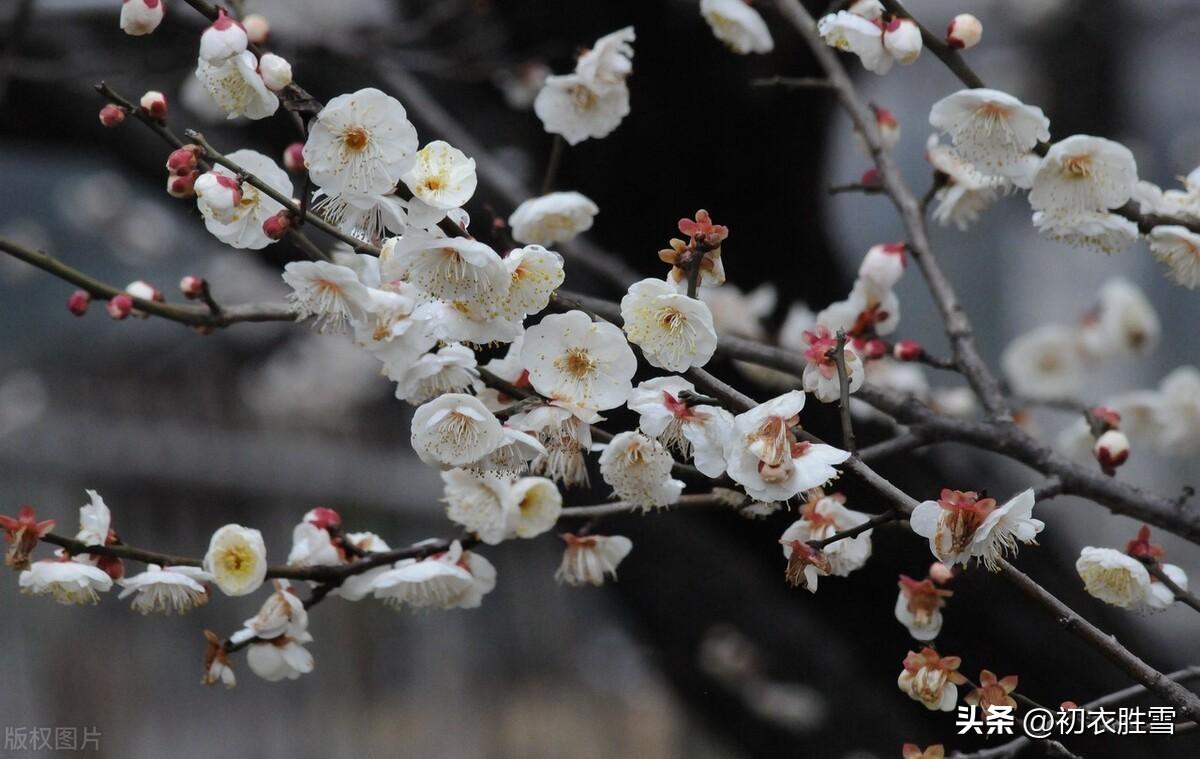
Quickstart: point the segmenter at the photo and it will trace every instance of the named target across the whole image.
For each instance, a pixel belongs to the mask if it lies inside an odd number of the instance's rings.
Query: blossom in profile
[[[400,177],[416,198],[431,207],[446,210],[463,206],[473,195],[477,186],[475,160],[466,156],[462,151],[443,141],[439,140],[431,142],[417,152],[412,167]]]
[[[812,331],[804,332],[804,338],[808,346],[804,352],[807,363],[802,376],[803,388],[826,404],[840,399],[841,390],[840,378],[836,356],[838,349],[838,338],[830,333],[826,326],[818,326]],[[864,365],[858,353],[848,342],[842,348],[843,360],[848,381],[848,392],[853,393],[861,387],[865,379]]]
[[[436,466],[455,467],[465,466],[480,459],[506,441],[499,420],[474,396],[457,393],[449,393],[427,402],[415,411],[411,425],[411,444],[423,462]]]
[[[575,310],[565,313],[546,316],[540,323],[526,330],[520,361],[528,370],[529,383],[543,396],[566,401],[597,410],[614,408],[626,402],[632,390],[632,379],[637,367],[637,361],[624,335],[618,327],[606,322],[594,322],[582,311]]]
[[[685,484],[670,477],[674,460],[661,443],[634,431],[626,431],[616,435],[603,451],[599,460],[600,470],[605,482],[613,488],[615,496],[646,509],[669,506],[678,500]]]
[[[399,101],[376,88],[366,88],[355,92],[338,96],[329,101],[312,122],[304,149],[305,162],[313,182],[329,193],[383,194],[392,189],[415,163],[418,143],[416,130],[407,118],[407,112]]]
[[[1200,236],[1185,227],[1174,225],[1155,226],[1148,235],[1150,250],[1158,261],[1166,266],[1169,278],[1176,283],[1189,289],[1200,287]]]
[[[845,496],[840,493],[826,494],[819,488],[814,490],[800,510],[801,517],[782,534],[781,541],[786,545],[793,541],[822,541],[863,524],[869,520],[870,515],[844,507]],[[867,530],[855,536],[834,541],[821,550],[828,563],[827,574],[844,577],[865,565],[872,552],[871,530]]]
[[[397,382],[396,397],[414,405],[419,405],[447,393],[463,393],[477,385],[479,378],[474,351],[461,344],[451,343],[440,348],[435,352],[423,353],[396,376],[388,376]]]
[[[947,566],[965,563],[975,557],[990,571],[996,571],[1002,558],[1007,554],[1015,554],[1018,543],[1033,543],[1045,524],[1031,515],[1035,502],[1033,488],[1022,491],[1000,507],[993,498],[982,498],[975,492],[943,489],[938,501],[925,501],[918,505],[910,516],[910,524],[914,532],[929,539],[931,553]]]
[[[523,538],[531,538],[548,531],[557,523],[562,510],[562,494],[551,480],[543,477],[521,477],[514,482],[508,492],[508,497],[511,504],[510,512],[514,519],[511,529],[513,535]]]
[[[1184,590],[1188,588],[1188,579],[1181,567],[1160,561],[1166,553],[1161,546],[1151,543],[1149,527],[1143,526],[1134,540],[1128,542],[1125,553],[1111,548],[1084,547],[1076,563],[1076,569],[1084,583],[1087,592],[1105,603],[1144,614],[1160,612],[1170,606],[1176,599],[1170,588],[1150,573],[1146,563],[1157,564],[1165,575]]]
[[[1159,384],[1160,402],[1157,407],[1159,412],[1157,425],[1160,430],[1159,440],[1164,449],[1176,451],[1183,454],[1193,454],[1200,450],[1200,370],[1193,366],[1182,366],[1169,373]]]
[[[785,572],[785,578],[790,586],[808,590],[811,594],[817,591],[819,577],[829,575],[831,571],[830,561],[823,551],[796,537],[799,531],[794,524],[780,539],[784,556],[788,562]]]
[[[845,10],[819,18],[817,29],[819,34],[827,45],[858,56],[864,68],[877,74],[886,74],[891,68],[895,59],[884,47],[883,30],[878,24],[859,15]]]
[[[1086,378],[1086,369],[1078,336],[1075,331],[1058,325],[1041,325],[1013,340],[1001,355],[1001,366],[1015,394],[1032,399],[1059,399],[1073,396],[1081,390]]]
[[[351,601],[358,601],[372,594],[374,580],[381,574],[389,570],[389,566],[383,565],[346,577],[340,585],[330,593]],[[345,533],[343,540],[361,553],[371,553],[389,551],[390,547],[384,539],[371,532]]]
[[[538,245],[532,244],[510,251],[504,258],[504,264],[511,277],[504,309],[506,318],[521,320],[526,316],[540,312],[546,308],[553,294],[563,282],[565,276],[562,255]]]
[[[444,486],[443,500],[446,504],[446,514],[449,519],[475,535],[484,543],[495,545],[506,539],[513,530],[519,514],[515,500],[510,497],[511,484],[508,480],[492,475],[479,475],[464,469],[455,468],[441,473]]]
[[[148,564],[142,573],[117,580],[122,589],[117,598],[124,599],[133,595],[132,609],[142,614],[156,613],[169,614],[182,614],[196,607],[207,603],[210,596],[204,583],[213,581],[212,575],[197,567],[185,566],[162,566],[155,564]]]
[[[1035,212],[1031,220],[1039,232],[1049,239],[1077,248],[1091,248],[1107,254],[1123,251],[1139,238],[1138,226],[1132,221],[1114,213],[1100,212],[1085,213],[1073,217],[1065,218]]]
[[[306,632],[298,637],[285,636],[267,642],[251,644],[247,652],[247,664],[256,675],[270,682],[277,682],[285,679],[294,680],[313,671],[314,661],[312,654],[304,647],[304,643],[311,642],[312,636]]]
[[[635,388],[627,403],[629,409],[639,414],[639,428],[647,435],[653,437],[669,449],[673,449],[686,459],[691,459],[697,468],[708,477],[720,477],[725,471],[727,453],[733,426],[733,415],[725,409],[705,404],[692,404],[682,400],[682,393],[695,393],[694,385],[681,377],[669,376],[644,381]]]
[[[1122,276],[1106,281],[1098,293],[1095,304],[1083,317],[1080,333],[1082,347],[1091,358],[1105,359],[1117,356],[1146,356],[1156,348],[1161,336],[1161,324],[1156,311],[1150,300],[1136,284]]]
[[[408,234],[401,238],[391,238],[385,243],[381,256],[381,276],[386,281],[401,279],[411,283],[432,296],[448,302],[463,302],[482,315],[491,316],[499,312],[506,298],[511,278],[499,254],[485,243],[466,238],[438,238],[422,234]]]
[[[621,535],[579,535],[565,533],[560,536],[566,544],[561,564],[555,575],[556,580],[572,586],[590,585],[595,586],[602,586],[608,578],[616,579],[618,566],[632,549],[632,541]]]
[[[767,53],[773,50],[774,42],[766,23],[758,12],[749,4],[741,0],[701,0],[700,7],[701,14],[712,30],[714,35],[732,51],[742,55],[753,53]]]
[[[1033,178],[1033,183],[1028,196],[1033,209],[1054,218],[1071,219],[1090,213],[1098,213],[1124,205],[1132,196],[1137,179],[1137,165],[1131,151],[1123,145],[1107,139],[1085,135],[1074,135],[1058,142],[1050,147]]]
[[[22,593],[33,595],[49,595],[61,604],[74,605],[97,604],[100,593],[110,591],[114,579],[104,570],[90,564],[63,558],[36,561],[19,574],[19,588]]]
[[[255,591],[261,586],[266,576],[267,566],[265,543],[260,531],[235,524],[227,524],[214,533],[203,561],[203,569],[212,576],[215,583],[226,595],[234,596],[246,595]]]
[[[954,225],[961,231],[965,231],[999,196],[1011,184],[1004,177],[986,176],[962,159],[952,146],[941,143],[936,133],[927,140],[926,154],[930,163],[943,179],[943,184],[936,192],[934,197],[939,203],[933,211],[933,218],[942,226]]]
[[[901,65],[910,65],[918,59],[923,48],[923,43],[920,30],[917,25],[912,19],[894,16],[885,25],[883,31],[883,42],[885,50]]]
[[[646,279],[632,285],[621,301],[621,313],[625,330],[630,342],[640,347],[646,359],[651,365],[671,371],[680,372],[695,366],[704,366],[713,357],[717,344],[717,335],[709,308],[702,301],[679,293],[668,283],[658,279]]]
[[[941,609],[945,607],[947,598],[953,595],[952,591],[938,588],[933,577],[918,581],[901,573],[899,580],[899,592],[895,608],[895,616],[906,628],[914,639],[921,641],[935,640],[940,633],[943,623],[943,617]]]
[[[1049,122],[1040,108],[1027,105],[1009,94],[994,89],[978,88],[960,90],[935,103],[930,112],[930,124],[950,137],[960,157],[982,174],[1019,179],[1029,174],[1031,163],[1026,159],[1038,143],[1050,139]]]
[[[591,425],[602,420],[595,410],[564,401],[552,401],[547,404],[537,406],[508,420],[510,425],[534,436],[543,449],[529,463],[530,474],[541,475],[570,487],[587,485],[589,480],[585,454],[592,446]]]
[[[370,296],[366,287],[362,285],[353,269],[324,261],[296,261],[286,264],[282,278],[293,289],[286,298],[292,305],[298,320],[315,317],[314,326],[321,331],[342,332],[350,325],[366,321],[370,305]]]
[[[463,549],[459,541],[454,541],[448,549],[423,559],[407,559],[396,563],[392,568],[378,576],[372,585],[375,597],[396,608],[407,606],[414,608],[473,608],[479,606],[483,596],[494,588],[496,577],[494,567],[483,557]]]
[[[632,59],[634,55],[633,42],[637,39],[633,26],[627,26],[603,36],[579,56],[576,67],[576,73],[587,80],[601,86],[622,86],[632,73]]]
[[[223,684],[226,689],[236,687],[236,676],[233,670],[222,640],[212,630],[205,630],[206,648],[204,659],[203,672],[201,683],[205,685]]]
[[[0,515],[0,527],[4,532],[4,538],[9,544],[5,561],[6,565],[15,570],[29,569],[31,555],[39,540],[53,529],[56,524],[54,519],[38,520],[34,509],[30,506],[21,506],[16,517]]]
[[[967,683],[967,678],[957,671],[961,663],[961,658],[956,656],[940,656],[934,649],[926,647],[919,653],[910,651],[905,658],[902,671],[898,679],[898,685],[901,691],[909,695],[912,699],[921,702],[928,710],[953,711],[958,699],[958,686]]]
[[[590,229],[599,210],[595,203],[580,193],[572,191],[554,192],[522,202],[509,217],[508,222],[513,237],[516,241],[527,244],[550,245],[571,240],[581,233]]]

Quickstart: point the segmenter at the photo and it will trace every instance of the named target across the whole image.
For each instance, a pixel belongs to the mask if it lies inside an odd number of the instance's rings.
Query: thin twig
[[[850,400],[849,377],[845,359],[846,334],[844,329],[838,329],[834,360],[837,368],[840,395],[839,400],[839,408],[844,446],[853,456],[857,456],[857,447],[850,412]]]

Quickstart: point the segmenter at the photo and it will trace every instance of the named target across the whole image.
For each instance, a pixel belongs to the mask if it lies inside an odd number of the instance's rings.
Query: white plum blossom
[[[348,325],[366,321],[371,302],[367,288],[362,285],[353,269],[324,261],[297,261],[286,264],[282,278],[292,289],[287,298],[292,305],[298,320],[315,317],[314,327],[322,331],[343,332]]]
[[[624,83],[614,86],[601,86],[576,74],[547,77],[534,102],[534,109],[547,132],[560,135],[572,146],[591,138],[596,139],[605,137],[617,128],[630,110],[629,90]]]
[[[464,206],[476,191],[477,183],[475,160],[466,156],[462,151],[443,141],[432,141],[417,152],[413,166],[400,177],[416,198],[427,205],[439,209],[447,210]]]
[[[923,48],[923,43],[920,30],[915,22],[911,18],[893,17],[885,26],[883,32],[883,42],[885,50],[901,65],[910,65],[918,59]]]
[[[327,193],[383,194],[391,190],[414,164],[418,143],[416,131],[399,101],[375,88],[366,88],[356,92],[338,96],[330,100],[312,122],[304,150],[304,159],[312,180]]]
[[[267,640],[278,638],[282,636],[294,637],[302,635],[306,631],[308,624],[308,614],[302,601],[287,580],[275,580],[273,593],[266,599],[255,616],[245,621],[243,629],[231,636],[231,642],[237,643],[256,638]]]
[[[613,488],[614,496],[647,509],[668,506],[678,501],[685,483],[671,478],[671,471],[675,461],[661,443],[635,431],[626,431],[616,435],[603,451],[599,459],[600,470],[605,482]]]
[[[34,562],[19,574],[19,588],[22,593],[33,595],[49,595],[62,604],[73,605],[96,604],[99,599],[99,594],[111,590],[113,578],[103,570],[84,562],[61,559],[47,559]]]
[[[1052,216],[1035,211],[1032,221],[1037,230],[1050,239],[1076,248],[1092,248],[1108,254],[1122,251],[1137,240],[1139,233],[1137,225],[1132,221],[1114,213],[1100,212],[1087,213],[1067,218]]]
[[[1112,548],[1098,548],[1089,546],[1083,548],[1076,564],[1076,570],[1083,581],[1087,592],[1107,604],[1143,613],[1153,613],[1167,608],[1175,599],[1174,595],[1163,583],[1152,577],[1146,566],[1139,559]],[[1183,588],[1187,589],[1187,576],[1177,565],[1163,564],[1162,568],[1165,574]]]
[[[934,219],[942,226],[953,224],[960,230],[964,231],[996,200],[1000,193],[1010,186],[1007,180],[1001,177],[986,176],[961,159],[953,147],[941,143],[936,133],[928,138],[926,154],[930,163],[944,178],[944,183],[935,194],[938,205],[933,212]]]
[[[621,313],[625,330],[630,342],[640,347],[646,359],[651,365],[671,371],[684,371],[695,366],[703,366],[711,359],[717,344],[717,336],[709,307],[701,301],[676,292],[674,287],[662,280],[646,279],[632,285],[621,301]]]
[[[374,582],[378,576],[389,570],[387,564],[345,578],[339,586],[330,593],[350,601],[359,601],[372,593]],[[348,533],[344,535],[345,542],[364,552],[382,552],[390,550],[388,543],[373,532],[360,532],[358,533]]]
[[[528,370],[530,383],[543,396],[578,404],[596,410],[610,409],[624,404],[632,390],[631,380],[637,368],[637,361],[623,333],[616,326],[606,322],[594,322],[582,311],[575,310],[565,313],[546,316],[540,323],[526,331],[521,354],[521,362]]]
[[[156,613],[171,614],[176,613],[181,614],[208,602],[210,596],[207,589],[203,583],[212,581],[212,576],[198,567],[186,566],[171,566],[163,567],[157,564],[148,564],[143,572],[133,576],[119,579],[118,583],[123,589],[117,598],[124,599],[133,594],[132,609],[142,614]]]
[[[818,22],[817,31],[827,45],[857,55],[866,69],[880,75],[885,74],[890,70],[894,62],[892,55],[885,49],[883,39],[883,30],[880,25],[857,14],[846,11],[840,11],[821,18]]]
[[[261,586],[266,576],[267,566],[265,542],[260,531],[235,524],[227,524],[214,533],[203,561],[203,569],[212,576],[215,583],[228,596],[240,596],[250,594]]]
[[[420,459],[428,464],[450,467],[466,466],[488,454],[504,442],[505,438],[499,421],[478,399],[469,395],[452,393],[443,395],[420,406],[414,414],[411,426],[411,442]]]
[[[1015,393],[1028,398],[1049,400],[1073,397],[1082,389],[1087,373],[1077,334],[1073,330],[1057,325],[1042,325],[1013,340],[1002,354],[1001,363],[1005,375]]]
[[[152,33],[160,25],[165,13],[164,0],[123,0],[121,8],[119,26],[127,34],[133,36],[140,36]]]
[[[845,497],[839,493],[827,495],[818,488],[801,509],[801,517],[784,532],[780,539],[785,546],[794,541],[808,542],[825,540],[838,533],[858,527],[869,520],[869,515],[844,507]],[[872,553],[871,530],[867,530],[856,536],[835,541],[821,550],[829,563],[828,574],[843,577],[864,566]]]
[[[546,308],[552,295],[562,283],[565,276],[562,256],[539,245],[531,244],[511,251],[504,257],[504,265],[511,276],[504,311],[507,318],[519,320],[528,315],[538,313]]]
[[[1167,267],[1170,279],[1180,285],[1193,290],[1200,287],[1200,235],[1183,226],[1171,225],[1155,226],[1148,235],[1150,249],[1156,259]]]
[[[90,547],[94,545],[102,546],[107,543],[111,524],[111,512],[104,500],[97,491],[89,489],[85,491],[89,498],[89,503],[79,508],[80,529],[74,538]]]
[[[1034,543],[1037,534],[1045,527],[1043,521],[1031,517],[1035,501],[1033,489],[1024,490],[1000,507],[992,498],[980,498],[976,493],[943,489],[939,500],[921,502],[910,515],[910,525],[916,534],[928,538],[932,554],[945,565],[964,564],[976,557],[989,571],[996,571],[1004,555],[1015,553],[1018,543]]]
[[[501,258],[491,247],[474,239],[462,238],[437,238],[417,233],[387,240],[381,254],[382,275],[385,280],[404,279],[435,297],[450,302],[466,302],[486,317],[498,311],[506,298],[511,278]]]
[[[239,186],[233,172],[223,166],[214,165],[212,171],[200,176],[195,183],[197,206],[205,220],[205,226],[216,238],[235,248],[259,250],[276,241],[267,236],[263,229],[263,223],[283,210],[284,206],[246,181]],[[243,149],[230,153],[227,157],[277,192],[289,198],[293,192],[293,185],[286,172],[270,158],[256,151]]]
[[[1159,407],[1161,414],[1159,422],[1161,427],[1160,443],[1163,449],[1184,455],[1192,455],[1200,451],[1200,370],[1193,366],[1184,366],[1174,370],[1165,377],[1160,384],[1161,403]]]
[[[928,641],[936,639],[940,633],[943,623],[942,609],[945,605],[945,599],[952,595],[951,591],[939,589],[932,578],[918,581],[905,575],[899,575],[899,591],[894,612],[896,617],[907,629],[909,633],[915,640]]]
[[[931,711],[953,711],[958,701],[958,686],[967,683],[967,678],[957,671],[962,662],[959,656],[940,656],[937,651],[930,647],[926,647],[919,653],[910,651],[905,658],[902,671],[898,678],[898,687],[912,699],[920,702]]]
[[[804,353],[807,362],[802,377],[804,390],[813,394],[821,402],[829,403],[840,399],[841,388],[836,356],[838,340],[826,327],[820,326],[813,331],[804,333],[807,347]],[[842,351],[847,380],[848,393],[853,393],[860,389],[865,379],[864,363],[848,340]]]
[[[402,560],[374,580],[373,589],[374,596],[397,608],[405,605],[415,608],[474,608],[480,605],[483,596],[494,588],[496,577],[494,567],[484,557],[472,552],[464,551],[459,541],[454,541],[449,549],[420,560],[412,559]]]
[[[509,423],[536,435],[545,450],[530,461],[529,468],[531,473],[542,475],[568,486],[587,485],[588,477],[585,454],[592,446],[591,425],[602,420],[594,410],[561,401],[553,401],[511,418]]]
[[[243,26],[230,16],[223,10],[219,9],[217,19],[201,35],[199,54],[200,58],[210,63],[217,64],[241,53],[247,50],[248,36]]]
[[[293,680],[311,672],[314,667],[314,660],[311,654],[302,644],[312,640],[311,636],[306,632],[297,637],[280,639],[264,643],[251,644],[247,652],[247,664],[254,673],[265,680],[274,682],[286,679]]]
[[[415,405],[421,404],[447,393],[461,393],[475,386],[480,381],[474,352],[465,346],[457,343],[451,343],[434,352],[423,354],[410,365],[401,377],[393,377],[397,382],[395,395],[399,399]]]
[[[513,238],[520,243],[546,245],[569,241],[592,227],[595,215],[599,212],[598,206],[586,196],[574,191],[554,192],[524,201],[517,207],[508,220]]]
[[[998,90],[979,88],[960,90],[936,102],[930,112],[930,124],[950,137],[960,157],[982,174],[1018,179],[1029,174],[1030,164],[1027,158],[1039,141],[1049,141],[1049,121],[1040,108],[1026,105],[1016,98]]]
[[[644,433],[655,438],[668,448],[673,448],[686,458],[692,459],[697,469],[708,477],[719,478],[725,471],[727,454],[733,427],[733,415],[725,409],[704,404],[690,405],[679,399],[682,391],[695,392],[694,386],[681,377],[658,377],[641,383],[634,390],[628,402],[629,409],[640,415],[639,426]]]
[[[468,468],[477,473],[511,478],[521,474],[527,470],[532,462],[547,453],[546,447],[533,434],[511,426],[503,426],[504,442],[495,449],[479,460],[470,464]],[[503,408],[510,404],[504,403],[496,403],[496,408]]]
[[[562,510],[562,494],[551,480],[543,477],[522,477],[514,482],[508,491],[510,513],[516,518],[511,527],[511,534],[523,538],[533,538],[551,529],[557,522]]]
[[[1157,345],[1161,334],[1161,325],[1155,309],[1143,292],[1132,282],[1122,277],[1107,281],[1100,290],[1095,307],[1085,315],[1080,333],[1082,348],[1093,358],[1105,358],[1121,355],[1144,356],[1152,352]]]
[[[838,476],[834,465],[844,463],[850,453],[825,444],[798,440],[794,429],[798,424],[798,415],[804,404],[804,392],[791,391],[764,403],[734,418],[734,427],[728,450],[727,470],[730,477],[743,486],[750,497],[762,501],[784,501],[804,491],[819,487]]]
[[[490,301],[457,300],[453,301],[434,300],[419,307],[413,318],[428,324],[427,332],[438,340],[445,342],[460,342],[474,346],[484,346],[496,342],[510,342],[521,336],[523,328],[521,319],[504,317],[503,310],[507,299],[501,294],[501,304]]]
[[[266,53],[259,59],[259,72],[265,85],[274,92],[279,92],[287,88],[292,82],[292,68],[290,62],[280,56],[273,53]]]
[[[253,120],[264,119],[274,114],[278,109],[280,100],[277,95],[269,89],[258,71],[258,58],[248,50],[216,63],[199,58],[195,75],[221,110],[231,119],[241,116]]]
[[[1137,165],[1131,150],[1120,144],[1103,138],[1084,135],[1074,135],[1058,142],[1050,147],[1034,177],[1028,198],[1032,208],[1054,218],[1068,220],[1090,213],[1097,213],[1122,206],[1130,199],[1137,181]]]
[[[565,532],[561,537],[567,545],[560,566],[555,575],[556,580],[572,586],[592,585],[601,587],[607,578],[616,579],[618,566],[632,549],[632,541],[623,536],[584,535],[580,536]]]
[[[306,520],[296,525],[293,530],[292,545],[287,561],[288,566],[330,566],[342,564],[342,557],[332,540],[329,531]]]
[[[503,541],[514,528],[517,516],[516,504],[510,497],[511,484],[506,480],[494,475],[479,475],[464,469],[455,469],[441,472],[443,483],[447,517],[453,522],[476,534],[481,541],[494,546]]]
[[[581,53],[576,66],[576,73],[587,80],[603,85],[612,86],[622,85],[632,73],[632,59],[634,55],[632,44],[636,39],[635,31],[632,26],[626,26],[598,39],[591,48]]]
[[[905,243],[885,243],[872,246],[864,257],[859,268],[858,277],[867,281],[879,290],[891,290],[899,283],[907,263],[906,253],[907,247]]]
[[[766,23],[755,9],[743,0],[701,0],[700,7],[701,14],[717,38],[734,52],[743,55],[751,53],[768,53],[774,49],[774,42]]]

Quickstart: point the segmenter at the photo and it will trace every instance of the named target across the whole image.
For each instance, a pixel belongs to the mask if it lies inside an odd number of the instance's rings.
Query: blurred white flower
[[[519,242],[530,244],[551,245],[555,243],[568,241],[591,228],[595,216],[599,211],[598,206],[581,193],[570,191],[552,193],[523,201],[511,215],[508,220],[513,238]]]
[[[560,566],[555,575],[555,580],[574,586],[588,585],[601,586],[609,576],[615,580],[617,576],[616,569],[632,549],[632,542],[624,536],[583,535],[579,536],[569,533],[565,533],[560,536],[567,544]]]
[[[188,566],[174,566],[162,567],[156,564],[148,564],[143,572],[133,576],[119,579],[118,583],[123,589],[118,596],[120,600],[136,593],[132,605],[132,609],[142,614],[156,613],[171,614],[176,613],[181,614],[209,601],[209,592],[202,583],[212,581],[212,576],[200,568]]]
[[[1150,248],[1156,259],[1167,267],[1169,277],[1179,285],[1193,290],[1200,286],[1200,236],[1185,227],[1170,225],[1153,227],[1148,236]]]
[[[757,11],[750,5],[742,0],[701,0],[700,7],[701,14],[717,38],[737,54],[760,53],[767,53],[774,49],[773,39],[765,22]]]
[[[685,484],[670,477],[674,461],[662,444],[637,432],[625,431],[616,435],[604,450],[599,458],[600,470],[603,478],[613,489],[616,497],[639,506],[646,510],[668,506],[678,501]]]
[[[1012,389],[1017,395],[1040,400],[1062,399],[1075,396],[1082,388],[1087,376],[1086,370],[1080,351],[1079,341],[1075,331],[1058,325],[1044,325],[1035,328],[1012,341],[1002,354],[1001,364]]]

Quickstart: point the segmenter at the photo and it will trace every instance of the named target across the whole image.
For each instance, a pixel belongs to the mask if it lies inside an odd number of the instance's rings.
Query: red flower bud
[[[896,343],[893,350],[893,354],[896,359],[902,361],[915,361],[920,359],[924,354],[923,348],[917,341],[906,339]]]
[[[205,286],[205,281],[203,278],[191,275],[187,275],[182,278],[179,285],[181,293],[189,300],[193,300],[201,297]]]
[[[115,296],[108,301],[106,306],[106,310],[110,317],[116,320],[123,320],[129,316],[133,309],[133,298],[127,294],[122,293]]]
[[[87,311],[91,301],[91,296],[86,290],[75,290],[69,297],[67,305],[69,311],[76,316],[83,316]]]
[[[304,144],[300,142],[293,142],[284,149],[283,160],[284,166],[288,172],[300,172],[305,170],[304,154],[303,152]]]
[[[291,218],[289,212],[285,211],[281,211],[267,219],[263,224],[263,230],[266,235],[273,240],[279,240],[286,234],[291,225]]]
[[[118,126],[126,119],[126,112],[124,108],[113,104],[107,104],[100,109],[99,114],[99,120],[102,125],[110,128]]]

